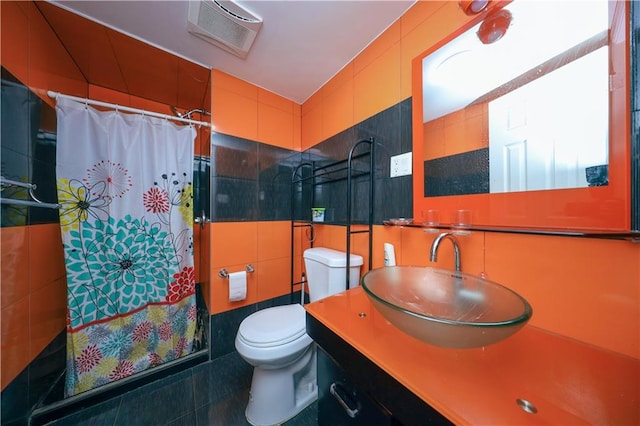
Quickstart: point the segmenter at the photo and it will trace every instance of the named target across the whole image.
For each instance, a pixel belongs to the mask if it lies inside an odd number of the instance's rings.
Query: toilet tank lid
[[[310,248],[304,251],[304,258],[313,260],[324,264],[330,267],[346,267],[346,253],[344,252],[322,247],[316,247],[314,248]],[[350,256],[350,267],[357,266],[361,266],[363,263],[363,259],[360,255],[352,254]]]

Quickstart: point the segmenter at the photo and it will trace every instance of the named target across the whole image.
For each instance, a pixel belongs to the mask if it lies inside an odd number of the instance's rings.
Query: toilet
[[[245,318],[240,325],[235,342],[235,347],[242,358],[254,367],[249,400],[245,413],[248,422],[254,425],[275,425],[289,420],[317,399],[316,364],[316,353],[314,341],[306,334],[305,309],[299,303],[263,309]],[[345,290],[346,266],[346,253],[326,248],[317,247],[304,250],[304,260],[310,301],[312,302]],[[351,254],[350,259],[349,281],[351,289],[359,284],[360,268],[363,263],[363,257]]]

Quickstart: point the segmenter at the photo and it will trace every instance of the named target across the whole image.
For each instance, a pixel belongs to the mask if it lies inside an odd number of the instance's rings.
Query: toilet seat
[[[284,345],[300,338],[306,334],[305,312],[304,308],[298,304],[293,304],[264,309],[257,312],[244,319],[240,325],[238,332],[238,337],[246,344],[258,348],[267,348]]]

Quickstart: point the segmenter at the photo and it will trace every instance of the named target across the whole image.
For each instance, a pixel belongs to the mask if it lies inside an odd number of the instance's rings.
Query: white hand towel
[[[229,284],[229,301],[231,302],[244,300],[246,299],[247,285],[247,275],[246,271],[230,273],[228,278]]]

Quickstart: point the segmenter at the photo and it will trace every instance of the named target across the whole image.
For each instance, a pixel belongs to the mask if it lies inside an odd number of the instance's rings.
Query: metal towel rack
[[[3,191],[5,187],[17,187],[26,188],[32,200],[24,200],[0,197],[0,204],[8,204],[21,205],[31,207],[36,207],[56,209],[60,209],[60,204],[43,202],[35,196],[34,191],[38,186],[35,184],[9,180],[0,175],[0,185]]]

